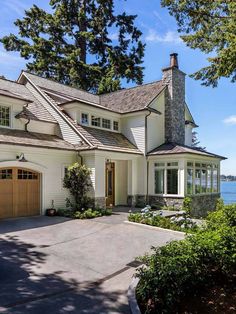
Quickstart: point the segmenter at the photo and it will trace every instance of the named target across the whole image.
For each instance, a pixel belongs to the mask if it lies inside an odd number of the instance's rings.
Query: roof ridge
[[[129,90],[142,87],[145,86],[154,84],[163,81],[161,80],[156,80],[158,81],[154,81],[138,85],[132,87],[124,88],[123,88],[119,90],[103,94],[99,95],[100,97],[116,93],[119,93],[120,92]]]

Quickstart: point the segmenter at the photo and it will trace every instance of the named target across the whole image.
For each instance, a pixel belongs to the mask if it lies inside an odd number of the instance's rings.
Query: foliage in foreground
[[[213,212],[208,215],[206,225],[195,233],[187,236],[185,240],[172,242],[165,246],[160,248],[153,248],[153,254],[143,257],[142,260],[146,266],[140,269],[136,275],[141,279],[137,290],[137,296],[141,304],[145,304],[146,313],[172,313],[181,299],[190,292],[194,293],[194,291],[200,287],[205,287],[215,282],[213,281],[222,276],[230,278],[234,276],[236,272],[236,205],[230,205],[224,206],[220,203],[216,212]]]
[[[230,0],[225,1],[219,0],[209,1],[203,0],[161,0],[162,6],[166,7],[171,15],[175,17],[179,28],[179,32],[183,33],[182,39],[188,46],[194,49],[198,49],[207,54],[213,53],[213,56],[209,57],[208,60],[210,64],[192,75],[196,80],[202,80],[202,84],[208,86],[210,85],[214,87],[217,86],[218,80],[222,77],[231,78],[232,83],[236,81],[236,0]]]
[[[62,216],[77,219],[92,219],[98,217],[107,216],[112,215],[112,210],[110,209],[102,209],[98,208],[94,209],[90,208],[82,211],[74,211],[67,209],[59,209],[57,213],[58,213],[59,216]]]
[[[27,60],[27,70],[44,77],[53,79],[61,83],[84,89],[96,93],[102,93],[114,91],[121,88],[122,79],[140,84],[143,80],[143,69],[142,65],[145,45],[141,41],[142,33],[135,24],[136,15],[129,15],[124,12],[116,14],[114,7],[114,0],[105,1],[95,0],[49,0],[50,9],[48,12],[35,5],[25,11],[25,17],[15,20],[16,31],[0,39],[7,51],[19,51],[22,57]]]

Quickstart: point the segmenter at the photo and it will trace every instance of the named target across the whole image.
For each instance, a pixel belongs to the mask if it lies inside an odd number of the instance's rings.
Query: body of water
[[[236,181],[221,181],[221,197],[224,201],[226,205],[227,204],[236,203]]]

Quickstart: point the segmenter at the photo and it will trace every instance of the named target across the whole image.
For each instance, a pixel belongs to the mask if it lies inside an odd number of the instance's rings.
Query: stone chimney
[[[170,56],[170,66],[162,70],[163,74],[163,84],[167,85],[165,96],[165,141],[179,144],[184,145],[185,141],[185,76],[186,74],[179,70],[178,61],[178,54],[173,52]]]

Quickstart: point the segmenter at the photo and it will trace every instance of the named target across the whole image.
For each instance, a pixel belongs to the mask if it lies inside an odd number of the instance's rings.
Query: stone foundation
[[[183,204],[183,199],[185,198],[167,197],[162,197],[156,196],[152,195],[154,196],[149,196],[149,203],[151,206],[155,206],[158,208],[156,209],[161,209],[164,207],[169,207],[173,210],[179,210],[181,209]]]
[[[192,200],[192,207],[191,212],[192,216],[197,218],[202,217],[206,217],[207,213],[211,211],[215,210],[217,201],[220,197],[220,193],[216,193],[216,194],[194,195],[190,197]],[[162,209],[164,207],[169,207],[173,210],[178,210],[182,209],[184,198],[170,197],[163,197],[152,195],[148,196],[148,205],[154,206],[158,209]],[[145,195],[129,195],[127,199],[128,206],[139,207],[143,208],[146,204],[146,199]]]
[[[206,216],[209,211],[213,211],[216,209],[216,205],[217,201],[220,197],[221,196],[220,193],[216,193],[216,194],[195,195],[191,196],[192,202],[192,210],[191,212],[194,217],[206,217]]]
[[[128,206],[132,207],[136,207],[141,208],[145,207],[146,203],[146,196],[144,195],[128,195],[127,200],[127,202]]]
[[[106,201],[105,197],[96,197],[94,200],[95,206],[102,208],[105,208],[106,206]]]

